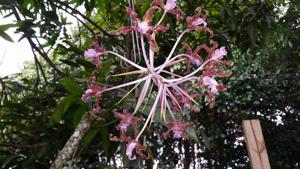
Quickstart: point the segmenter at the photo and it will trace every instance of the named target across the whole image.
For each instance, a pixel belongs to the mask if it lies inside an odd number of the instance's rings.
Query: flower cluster
[[[141,117],[136,117],[129,113],[128,113],[126,109],[124,109],[122,113],[115,110],[114,109],[113,113],[116,117],[121,119],[120,123],[115,127],[120,131],[120,135],[119,137],[113,136],[111,136],[111,140],[114,141],[126,142],[127,144],[126,154],[130,160],[132,160],[136,159],[136,154],[143,158],[146,158],[146,155],[143,149],[141,144],[136,140],[132,139],[127,133],[130,126],[133,130],[134,132],[133,134],[135,138],[138,135],[139,131],[138,127],[137,129],[137,124],[138,122],[143,120],[143,118]]]
[[[223,85],[214,78],[217,77],[226,77],[231,74],[221,71],[220,67],[225,66],[231,63],[223,60],[227,53],[225,47],[218,47],[218,43],[213,40],[214,35],[212,30],[208,27],[207,18],[207,12],[202,13],[199,7],[195,11],[195,15],[185,17],[185,14],[177,5],[176,0],[167,0],[165,3],[160,0],[154,0],[142,19],[140,19],[134,9],[128,7],[127,10],[133,21],[133,25],[124,27],[114,32],[117,35],[125,35],[132,31],[138,32],[139,38],[139,44],[141,47],[142,58],[145,66],[132,61],[125,57],[113,51],[103,49],[98,44],[95,38],[92,49],[88,49],[84,54],[85,58],[93,63],[97,69],[101,69],[101,65],[104,55],[112,55],[125,62],[135,70],[119,74],[118,76],[124,76],[137,75],[132,77],[132,81],[121,84],[111,87],[104,88],[97,85],[95,77],[96,71],[94,71],[88,83],[88,89],[81,99],[87,101],[94,95],[96,99],[95,106],[99,111],[99,101],[102,93],[126,87],[133,86],[125,95],[125,97],[136,88],[139,91],[137,100],[130,113],[126,108],[123,112],[113,111],[114,116],[121,119],[120,123],[115,127],[120,133],[119,137],[111,136],[112,141],[126,142],[126,155],[132,160],[139,156],[143,158],[147,156],[139,140],[145,129],[153,122],[155,114],[160,113],[161,120],[168,129],[162,135],[166,140],[170,134],[176,139],[182,138],[189,139],[188,127],[194,127],[193,123],[186,120],[181,110],[196,111],[197,99],[206,94],[209,105],[214,106],[215,97],[219,92],[224,90]],[[164,62],[159,65],[155,65],[155,56],[159,54],[159,47],[156,41],[156,36],[169,30],[169,24],[162,24],[167,14],[175,15],[177,20],[181,21],[185,18],[186,28],[179,35],[170,52],[165,58]],[[185,35],[194,31],[199,31],[207,33],[211,39],[210,44],[202,44],[192,48],[187,42],[180,43]],[[142,105],[148,105],[147,101],[151,96],[155,96],[151,103],[151,107],[144,120],[143,116],[137,117],[135,114],[141,110]],[[153,21],[154,15],[160,12],[162,8],[163,12],[160,19],[157,23]],[[179,53],[178,49],[181,44],[184,49],[185,53]],[[181,72],[172,69],[176,65],[180,65]],[[141,128],[138,124],[143,124]],[[178,51],[176,55],[174,51]]]

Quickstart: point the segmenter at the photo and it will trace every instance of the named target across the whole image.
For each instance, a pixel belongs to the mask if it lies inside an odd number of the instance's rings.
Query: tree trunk
[[[80,142],[81,142],[84,136],[88,131],[95,120],[96,118],[95,112],[87,112],[82,118],[78,125],[77,126],[74,132],[65,145],[62,150],[58,153],[57,157],[51,166],[51,169],[62,169],[64,166],[66,161],[69,161],[73,156],[75,154]]]

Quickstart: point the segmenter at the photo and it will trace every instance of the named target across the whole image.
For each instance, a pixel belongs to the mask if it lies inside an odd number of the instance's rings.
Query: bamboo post
[[[252,169],[271,169],[268,157],[267,151],[264,140],[261,127],[259,120],[255,119],[256,120],[243,120],[242,125],[245,137],[247,148]]]

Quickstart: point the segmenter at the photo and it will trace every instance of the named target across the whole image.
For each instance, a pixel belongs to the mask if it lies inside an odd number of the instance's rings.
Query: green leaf
[[[187,127],[186,130],[189,135],[190,138],[197,142],[199,142],[198,136],[197,136],[195,128],[189,127]]]
[[[257,27],[255,23],[251,23],[253,24],[249,24],[247,28],[248,36],[250,37],[251,43],[251,48],[254,48],[256,44],[257,36]]]
[[[77,126],[85,112],[86,112],[86,109],[82,107],[84,106],[81,106],[74,112],[73,119],[73,127],[75,128]]]
[[[111,68],[113,61],[112,59],[107,59],[109,60],[106,60],[102,63],[101,68],[98,74],[97,79],[99,79],[99,81],[104,81],[106,77],[105,75],[111,70]]]
[[[61,62],[72,67],[79,67],[79,64],[73,61],[65,59],[59,59]]]
[[[10,28],[12,27],[16,27],[18,25],[14,24],[3,24],[5,25],[0,25],[0,31],[5,31]]]
[[[211,145],[209,140],[207,136],[203,130],[200,131],[202,139],[202,140],[204,143],[206,147],[206,148],[211,149]]]
[[[82,55],[84,51],[82,49],[75,46],[72,46],[68,48],[68,51],[72,51],[76,53],[77,54]]]
[[[67,91],[74,95],[79,96],[80,96],[82,91],[81,88],[76,82],[69,78],[66,78],[62,80],[61,83]]]
[[[110,140],[109,136],[110,138],[109,128],[107,127],[103,127],[101,130],[101,145],[103,149],[105,154],[109,154],[110,152],[110,147],[111,147],[110,145],[110,141],[108,140]]]
[[[11,42],[14,42],[12,38],[6,33],[5,32],[0,30],[0,36],[4,39]]]
[[[88,131],[88,132],[85,136],[82,142],[83,147],[84,146],[88,146],[93,140],[97,135],[101,129],[101,128],[102,127],[98,126]]]
[[[80,58],[81,59],[76,60],[77,63],[81,65],[88,71],[93,71],[95,68],[95,66],[90,62],[84,59]]]
[[[78,99],[78,97],[73,95],[70,95],[66,97],[61,101],[56,110],[53,114],[52,116],[52,120],[57,121],[55,122],[59,122],[65,114],[70,106]]]
[[[9,163],[18,156],[14,155],[16,154],[12,154],[8,156],[3,162],[1,168],[2,169],[6,168]]]

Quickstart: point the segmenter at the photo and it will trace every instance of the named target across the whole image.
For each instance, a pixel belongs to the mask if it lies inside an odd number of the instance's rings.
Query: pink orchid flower
[[[164,9],[165,13],[169,13],[175,15],[177,20],[180,20],[184,18],[185,14],[181,9],[177,8],[176,7],[176,0],[167,0],[166,4],[165,4],[160,0],[154,0],[151,5],[152,6],[157,6],[163,9]]]
[[[132,142],[131,141],[128,145],[127,143],[126,154],[130,160],[132,160],[136,159],[136,157],[133,153],[133,151],[135,148],[137,144],[138,143]]]
[[[138,122],[143,120],[143,118],[142,117],[138,117],[134,116],[125,109],[124,108],[123,113],[121,113],[115,110],[113,112],[114,116],[121,119],[120,123],[118,124],[116,128],[121,131],[121,135],[126,135],[127,130],[129,126],[129,125],[133,128],[135,135],[138,134],[139,129],[138,131],[137,124]]]
[[[98,96],[99,96],[101,91],[101,88],[99,87],[95,87],[93,88],[87,89],[85,93],[82,97],[82,99],[85,103],[86,102],[92,97],[90,96],[95,96],[93,95]]]
[[[84,55],[85,59],[89,60],[92,59],[93,59],[99,56],[99,52],[98,54],[95,49],[88,49],[88,50],[84,52]]]
[[[127,10],[128,12],[131,16],[133,20],[134,24],[134,26],[126,26],[122,28],[115,32],[116,35],[124,34],[125,35],[129,33],[131,31],[137,31],[147,38],[152,50],[155,52],[159,51],[158,50],[158,47],[156,42],[152,36],[152,33],[155,32],[164,32],[169,29],[169,26],[160,25],[152,26],[148,25],[152,22],[153,16],[153,12],[159,8],[156,6],[151,6],[146,13],[143,18],[143,20],[140,20],[137,16],[136,12],[132,9],[128,7]]]
[[[120,136],[119,138],[114,136],[110,135],[110,140],[113,141],[127,142],[126,149],[126,155],[127,155],[129,160],[135,160],[137,155],[143,159],[146,159],[147,157],[147,156],[143,147],[137,140],[133,140],[131,137],[125,136]]]
[[[214,35],[213,31],[209,28],[208,29],[206,19],[207,15],[207,11],[206,14],[202,15],[201,13],[201,9],[200,8],[196,8],[195,13],[196,13],[195,15],[191,17],[187,17],[186,19],[187,25],[188,30],[194,30],[208,32],[210,35],[210,37],[213,37]]]
[[[94,49],[88,49],[88,50],[84,52],[84,55],[85,59],[91,62],[95,65],[97,66],[95,67],[100,67],[101,63],[101,61],[99,57],[104,54],[104,50],[99,50],[101,51]]]
[[[84,52],[84,55],[85,59],[91,62],[98,67],[99,66],[101,62],[99,58],[99,56],[100,54],[95,51],[97,50],[93,49],[88,49],[88,50]]]
[[[146,155],[142,145],[137,141],[135,140],[129,140],[126,148],[126,155],[128,156],[129,160],[133,160],[136,159],[136,155],[137,155],[143,159],[146,159],[147,157],[147,155]]]
[[[166,5],[165,4],[164,9],[169,10],[171,10],[175,8],[176,6],[176,0],[167,0]]]
[[[182,138],[188,139],[188,137],[189,137],[187,132],[186,129],[188,127],[194,126],[195,125],[191,122],[185,122],[176,121],[172,122],[166,122],[167,127],[168,125],[168,130],[165,132],[163,134],[164,139],[166,139],[171,131],[173,132],[173,137],[174,139],[178,139],[184,137]]]
[[[189,59],[190,61],[198,66],[200,66],[203,61],[201,57],[197,54],[200,52],[201,46],[198,46],[193,52],[190,46],[186,43],[182,46],[184,47],[187,52],[187,54],[189,57]]]
[[[187,17],[187,25],[188,29],[195,30],[201,26],[205,27],[207,26],[207,22],[205,21],[206,17],[206,15],[203,17],[201,17],[201,10],[200,8],[196,8],[195,12],[196,14],[192,17]]]
[[[218,60],[223,59],[223,57],[227,55],[227,51],[226,51],[225,47],[221,47],[221,48],[215,50],[215,52],[213,54],[212,58]]]
[[[137,29],[137,30],[143,34],[146,34],[150,29],[150,27],[147,22],[143,21],[144,22],[138,22]]]
[[[217,86],[219,85],[216,80],[208,76],[204,76],[203,79],[203,84],[207,86],[208,86],[209,89],[211,93],[215,94],[219,92],[218,91]]]
[[[203,18],[197,18],[191,22],[191,25],[194,27],[202,25],[205,27],[207,26],[207,22],[205,22]]]

